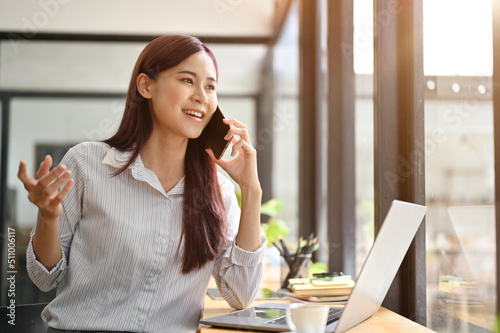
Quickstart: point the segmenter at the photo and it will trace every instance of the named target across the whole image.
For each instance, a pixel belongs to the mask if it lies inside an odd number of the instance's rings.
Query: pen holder
[[[303,278],[309,277],[309,265],[311,261],[312,254],[294,254],[290,255],[282,256],[281,274],[281,278],[282,284],[281,288],[289,289],[289,284],[288,280],[292,278],[298,278],[305,277]]]

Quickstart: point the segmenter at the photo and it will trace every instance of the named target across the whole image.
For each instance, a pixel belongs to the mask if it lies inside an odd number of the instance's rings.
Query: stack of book
[[[440,297],[445,303],[477,305],[484,304],[479,295],[479,292],[477,288],[476,281],[463,279],[462,278],[448,275],[439,277],[439,285]]]
[[[312,302],[326,304],[342,304],[346,302],[355,284],[351,277],[347,275],[328,278],[303,278],[289,279],[290,289],[280,289],[278,293],[295,301],[306,303]]]

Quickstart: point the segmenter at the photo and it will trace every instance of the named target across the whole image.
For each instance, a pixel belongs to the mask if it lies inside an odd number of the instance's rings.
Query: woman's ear
[[[149,76],[144,73],[140,73],[137,78],[136,81],[137,89],[141,96],[149,100],[152,96],[151,88],[152,88],[153,81]]]

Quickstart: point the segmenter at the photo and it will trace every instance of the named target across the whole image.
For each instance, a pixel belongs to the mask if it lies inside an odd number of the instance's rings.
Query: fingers
[[[60,165],[49,173],[40,179],[34,188],[29,194],[28,197],[32,202],[43,201],[53,198],[57,193],[60,187],[66,183],[71,177],[71,172],[67,170],[64,165]]]
[[[235,143],[233,143],[231,154],[231,156],[235,156],[241,148],[245,153],[250,154],[255,154],[256,152],[254,148],[247,142],[245,140],[241,139],[242,140],[239,140]]]
[[[72,174],[64,165],[59,165],[50,171],[53,162],[51,156],[47,156],[41,164],[37,172],[38,180],[28,175],[27,170],[27,164],[23,159],[20,163],[18,173],[18,177],[23,183],[28,192],[28,199],[39,208],[39,213],[50,218],[56,218],[62,213],[62,201],[70,191],[74,184],[74,180],[70,179]]]
[[[69,179],[66,184],[56,196],[52,199],[52,203],[55,205],[59,205],[69,192],[73,186],[74,185],[74,181],[73,179]]]
[[[63,172],[56,180],[50,183],[46,186],[45,187],[44,191],[46,195],[51,196],[53,195],[53,193],[57,192],[59,188],[70,180],[71,175],[71,171],[67,171]]]
[[[52,166],[53,161],[51,156],[49,155],[47,155],[44,160],[44,161],[41,162],[39,169],[37,172],[37,178],[39,179],[46,175],[49,171],[51,166]]]
[[[224,123],[225,123],[231,126],[230,131],[229,129],[228,133],[225,138],[227,140],[235,135],[237,135],[242,139],[250,144],[250,139],[246,125],[234,119],[224,119]]]
[[[53,200],[56,204],[61,201],[73,186],[74,181],[70,180],[71,172],[63,165],[58,166],[49,172],[52,162],[52,158],[48,155],[40,165],[37,175],[39,179],[35,179],[27,173],[27,163],[23,159],[20,163],[18,173],[18,178],[23,182],[24,186],[28,192],[28,196],[29,200],[39,206],[44,204],[48,200]],[[65,185],[60,191],[58,189]]]
[[[17,177],[21,180],[24,185],[25,189],[29,191],[32,187],[36,185],[36,180],[27,174],[27,166],[26,161],[22,160],[21,161],[19,167]]]
[[[66,166],[61,164],[55,168],[47,174],[39,178],[39,185],[43,187],[47,186],[51,183],[57,178],[61,176],[66,170]]]

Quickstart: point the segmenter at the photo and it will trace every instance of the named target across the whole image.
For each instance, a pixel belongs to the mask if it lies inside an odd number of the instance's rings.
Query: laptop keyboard
[[[335,308],[330,308],[327,320],[327,325],[328,325],[339,319],[342,313],[343,309]],[[284,316],[268,322],[265,324],[270,324],[285,325],[287,324],[286,317],[287,316]]]

